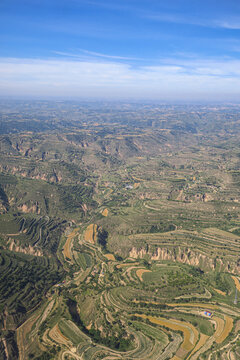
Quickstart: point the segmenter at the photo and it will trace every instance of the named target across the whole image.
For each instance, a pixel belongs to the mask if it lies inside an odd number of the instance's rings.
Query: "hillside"
[[[238,106],[172,106],[153,104],[104,104],[65,102],[10,102],[2,102],[0,125],[0,310],[0,359],[160,359],[166,360],[193,359],[237,359],[240,355],[239,329],[240,311],[238,300],[240,288],[240,154],[239,149],[240,127]]]

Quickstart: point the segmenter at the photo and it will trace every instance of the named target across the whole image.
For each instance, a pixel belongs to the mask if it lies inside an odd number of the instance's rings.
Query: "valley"
[[[0,359],[31,359],[92,360],[96,359],[231,360],[240,358],[240,292],[240,163],[239,140],[240,136],[239,105],[213,106],[198,105],[176,106],[153,104],[113,104],[53,102],[12,103],[7,101],[2,103],[0,126],[0,316]]]

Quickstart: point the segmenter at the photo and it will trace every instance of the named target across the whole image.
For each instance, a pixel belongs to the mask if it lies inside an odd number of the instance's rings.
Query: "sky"
[[[22,98],[107,99],[177,101],[231,101],[235,102],[240,100],[240,0],[235,0],[98,0],[0,0],[0,97]]]

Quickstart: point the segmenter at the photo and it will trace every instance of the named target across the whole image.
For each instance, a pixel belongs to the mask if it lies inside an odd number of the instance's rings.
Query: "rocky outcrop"
[[[16,241],[10,238],[9,240],[10,240],[9,250],[13,251],[27,254],[37,256],[43,256],[43,254],[40,250],[35,248],[30,245],[25,247],[23,247],[16,243]]]
[[[43,169],[35,167],[36,168],[31,168],[29,169],[23,168],[20,166],[7,166],[9,165],[4,166],[4,167],[0,165],[0,172],[3,171],[8,173],[9,174],[21,176],[21,177],[26,178],[38,180],[42,180],[48,182],[57,183],[61,183],[63,179],[63,175],[62,174],[59,170],[51,169],[51,171],[47,171]]]
[[[20,206],[18,206],[18,210],[19,210],[24,213],[35,213],[39,215],[41,211],[41,210],[38,203],[37,202],[34,204],[30,205],[24,204]]]
[[[4,206],[1,202],[0,204],[0,214],[2,214],[7,212],[7,210],[6,206]]]
[[[185,192],[182,190],[180,190],[178,195],[176,198],[177,201],[190,202],[208,202],[214,200],[214,197],[210,194],[206,193],[200,194],[202,193],[196,193],[195,195],[191,195],[186,192]],[[173,197],[174,199],[174,196]]]
[[[152,260],[167,260],[186,264],[198,267],[202,269],[215,270],[217,266],[221,266],[221,271],[230,271],[236,273],[240,273],[240,266],[235,262],[224,261],[219,258],[211,258],[203,253],[195,251],[189,248],[183,248],[179,247],[173,248],[165,248],[161,247],[153,248],[150,247],[146,248],[138,248],[134,247],[130,250],[129,255],[130,257],[135,259],[139,258],[143,258],[147,256]]]

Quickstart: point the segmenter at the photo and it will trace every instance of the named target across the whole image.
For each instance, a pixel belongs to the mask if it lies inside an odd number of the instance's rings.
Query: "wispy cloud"
[[[82,54],[77,54],[68,52],[58,51],[52,51],[53,54],[59,55],[63,57],[67,57],[76,58],[79,60],[83,59],[83,58]]]
[[[59,59],[42,60],[38,59],[28,59],[0,58],[0,75],[1,79],[0,90],[0,95],[6,95],[17,96],[21,95],[32,96],[90,97],[109,98],[137,98],[170,99],[174,100],[181,99],[214,99],[240,95],[240,60],[188,59],[184,60],[172,59],[166,59],[157,66],[144,66],[134,67],[128,64],[115,61],[102,62]]]
[[[81,0],[81,2],[79,4],[79,0],[67,0],[73,2],[76,6],[80,4],[82,7],[83,3],[84,4],[104,9],[112,11],[125,11],[129,12],[130,11],[136,14],[136,12],[139,8],[139,6],[136,6],[136,3],[131,5],[129,0],[124,3],[123,1],[117,2],[119,1],[115,1],[113,2],[112,0],[108,1],[94,0]]]
[[[215,26],[218,27],[226,29],[235,30],[240,30],[240,18],[236,19],[232,19],[220,20],[215,20]]]
[[[203,26],[207,26],[207,23],[204,21],[196,18],[192,18],[187,16],[175,14],[161,13],[142,13],[142,17],[146,18],[147,19],[162,22],[166,22],[180,24],[185,24]]]
[[[117,60],[144,60],[141,58],[131,57],[117,56],[104,54],[96,52],[86,50],[82,49],[81,50],[81,51],[89,55],[110,59]]]
[[[181,14],[163,13],[150,13],[152,12],[146,13],[147,12],[143,13],[142,12],[142,17],[146,18],[147,19],[162,22],[166,22],[178,24],[192,25],[204,27],[215,28],[222,28],[226,29],[239,30],[240,28],[240,18],[234,18],[230,17],[222,18],[216,19],[218,18],[211,18],[197,17],[189,16]]]
[[[157,21],[174,23],[181,24],[186,24],[199,26],[206,27],[219,28],[240,30],[240,17],[227,15],[223,18],[224,17],[207,17],[202,15],[194,16],[179,13],[175,12],[158,12],[160,11],[150,12],[146,11],[146,8],[142,8],[141,3],[136,6],[136,4],[132,4],[132,6],[130,2],[123,3],[122,1],[121,3],[109,1],[91,0],[82,0],[82,4],[83,3],[97,7],[103,8],[111,10],[132,12],[136,16],[153,20]],[[76,4],[78,4],[78,0],[70,0]]]
[[[136,60],[134,61],[146,60],[142,58],[133,57],[129,57],[113,55],[105,54],[97,52],[90,51],[85,49],[79,49],[80,53],[73,53],[58,51],[53,51],[55,54],[63,56],[72,57],[80,59],[83,59],[83,54],[84,54],[91,58],[97,58],[97,59],[101,58],[113,60]]]

